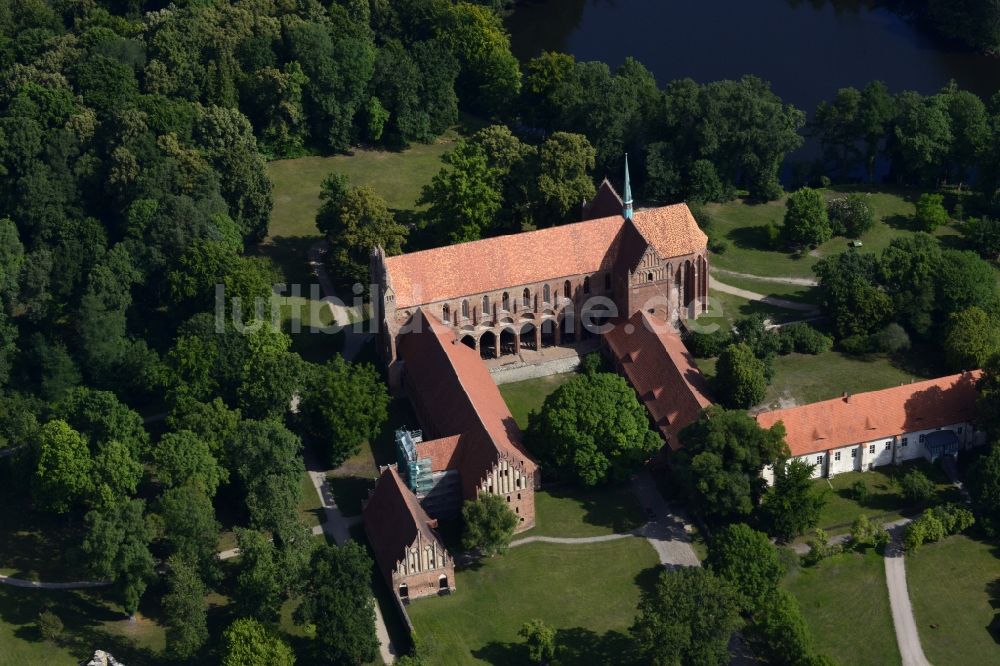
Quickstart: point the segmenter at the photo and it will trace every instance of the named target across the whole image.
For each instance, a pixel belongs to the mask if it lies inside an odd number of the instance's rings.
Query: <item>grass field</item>
[[[818,649],[832,657],[839,663],[854,666],[883,666],[900,663],[891,616],[882,556],[870,549],[865,554],[849,553],[833,556],[812,567],[793,569],[782,584],[797,597]]]
[[[896,480],[901,478],[912,469],[918,469],[936,484],[937,494],[930,504],[936,504],[948,501],[961,501],[959,494],[938,465],[933,465],[921,460],[906,463],[898,467],[889,466],[864,472],[851,472],[837,475],[829,479],[818,479],[813,482],[816,491],[826,491],[827,502],[821,513],[818,526],[830,534],[847,533],[854,519],[863,514],[873,518],[878,516],[880,522],[889,522],[897,519],[908,513],[915,513],[920,508],[910,506],[902,496]],[[868,489],[869,496],[863,503],[856,500],[851,488],[858,481],[862,481]]]
[[[575,376],[575,373],[564,373],[502,385],[498,388],[520,429],[528,428],[528,414],[532,411],[538,411],[543,405],[545,398],[570,379]]]
[[[645,523],[646,519],[628,484],[591,490],[572,488],[546,490],[535,492],[536,514],[536,527],[525,532],[524,536],[584,537],[626,532],[639,527]]]
[[[96,648],[108,650],[117,658],[130,665],[157,664],[165,641],[163,627],[143,613],[149,599],[148,594],[135,623],[129,622],[119,606],[106,600],[101,592],[33,590],[0,586],[0,666],[18,666],[29,664],[74,665],[91,656]],[[64,632],[57,642],[46,641],[39,634],[35,624],[38,616],[44,609],[54,612],[64,624]]]
[[[712,275],[712,280],[731,286],[761,294],[789,300],[812,304],[817,304],[820,297],[819,288],[760,280],[719,273]]]
[[[418,635],[433,649],[428,662],[441,665],[490,663],[497,666],[529,663],[517,631],[524,622],[538,618],[556,629],[560,664],[628,664],[631,644],[626,631],[634,618],[641,588],[650,585],[659,571],[656,553],[643,538],[629,538],[609,542],[576,545],[535,543],[511,549],[505,555],[490,559],[456,573],[456,592],[450,596],[413,601],[408,610]]]
[[[416,144],[404,151],[394,152],[375,150],[355,149],[351,154],[326,157],[314,156],[268,162],[267,171],[274,188],[274,202],[269,229],[269,237],[319,236],[314,220],[320,205],[319,196],[323,180],[333,171],[348,176],[352,185],[371,185],[384,199],[392,210],[413,210],[423,188],[441,167],[441,158],[452,146],[457,135],[451,131],[432,144]]]
[[[857,393],[887,388],[923,378],[898,367],[887,356],[879,354],[861,358],[832,351],[817,355],[791,354],[774,358],[775,373],[760,407],[771,409],[798,404],[806,404],[840,396],[844,392]],[[708,377],[714,376],[717,359],[697,359],[698,368]]]
[[[1000,596],[1000,547],[995,543],[980,541],[958,534],[937,543],[924,545],[916,554],[906,556],[907,580],[909,593],[922,645],[927,658],[934,664],[959,664],[974,666],[1000,663]]]
[[[812,266],[820,259],[849,249],[846,238],[836,237],[808,253],[800,255],[770,250],[766,243],[765,227],[770,223],[781,225],[785,211],[785,198],[764,204],[750,204],[737,200],[723,204],[712,204],[706,207],[712,218],[712,235],[730,242],[726,253],[713,255],[712,264],[717,267],[755,275],[813,277]],[[861,237],[864,252],[877,252],[888,246],[892,239],[915,233],[910,220],[914,212],[914,202],[920,193],[912,191],[881,191],[872,194],[871,199],[878,221],[872,229]],[[954,236],[957,232],[953,227],[942,227],[934,233],[940,237]],[[840,195],[843,191],[827,190],[823,193],[828,199]]]

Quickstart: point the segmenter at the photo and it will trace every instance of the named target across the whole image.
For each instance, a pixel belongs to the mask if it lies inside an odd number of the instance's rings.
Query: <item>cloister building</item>
[[[476,350],[484,360],[591,338],[611,330],[611,322],[644,311],[672,323],[707,310],[708,282],[707,240],[685,203],[633,211],[627,175],[624,202],[605,179],[595,199],[584,206],[585,221],[390,257],[377,247],[372,254],[373,305],[379,309],[381,350],[389,370],[390,387],[401,387],[400,336],[418,308],[451,329],[462,343]]]

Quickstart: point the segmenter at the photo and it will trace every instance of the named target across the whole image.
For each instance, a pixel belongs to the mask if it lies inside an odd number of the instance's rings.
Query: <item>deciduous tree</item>
[[[762,607],[767,598],[773,594],[785,572],[778,558],[777,550],[765,534],[741,523],[727,526],[718,531],[712,540],[706,564],[717,575],[729,582],[739,597],[744,612],[750,613]]]
[[[144,514],[145,504],[143,500],[130,500],[88,513],[85,519],[88,531],[81,545],[89,568],[97,578],[113,581],[121,595],[125,612],[132,616],[137,612],[139,603],[148,583],[154,576],[154,561],[149,549],[153,534]]]
[[[830,239],[832,235],[825,202],[820,192],[807,188],[803,188],[789,195],[786,204],[786,209],[782,231],[783,236],[788,244],[797,247],[814,247],[823,243]]]
[[[92,462],[84,437],[63,420],[52,420],[40,427],[37,437],[39,456],[34,475],[34,499],[39,505],[57,513],[66,513],[93,488],[91,476]]]
[[[309,623],[315,626],[317,639],[324,656],[333,663],[363,663],[375,659],[378,649],[378,641],[375,630],[375,613],[370,584],[373,563],[363,547],[352,540],[343,546],[324,546],[317,549],[313,555],[310,567],[311,585],[307,587],[301,603],[294,616],[298,624]]]
[[[706,666],[714,666],[729,663],[728,644],[733,632],[741,626],[739,597],[727,582],[706,569],[694,567],[683,567],[678,569],[662,572],[659,579],[651,589],[644,590],[638,606],[638,615],[630,629],[645,663],[661,666],[674,666],[678,664],[700,664]]]
[[[199,577],[196,566],[178,556],[173,556],[168,561],[168,578],[169,592],[165,595],[163,602],[166,630],[166,651],[171,658],[186,661],[195,656],[208,638],[207,621],[206,587]]]
[[[821,511],[826,502],[826,496],[814,490],[811,476],[814,466],[799,459],[793,459],[788,461],[781,461],[774,466],[774,486],[764,495],[760,509],[761,519],[769,534],[783,540],[790,540],[816,525]]]
[[[633,389],[620,376],[610,373],[595,373],[589,376],[575,377],[547,397],[540,412],[530,415],[527,439],[531,448],[546,465],[588,486],[624,479],[662,444],[659,437],[651,431],[645,409],[637,400]]]
[[[258,621],[248,618],[241,618],[232,623],[223,634],[224,645],[222,662],[223,666],[293,666],[295,659],[294,653],[288,644],[280,638],[274,630]]]
[[[764,362],[755,356],[750,347],[742,343],[727,346],[719,356],[715,381],[715,389],[721,403],[730,408],[749,408],[763,400],[767,385],[767,369]]]
[[[483,556],[491,557],[506,550],[509,545],[519,521],[518,517],[507,505],[503,498],[498,495],[484,494],[475,500],[466,500],[461,508],[464,526],[462,540],[463,547],[469,550],[478,549]]]

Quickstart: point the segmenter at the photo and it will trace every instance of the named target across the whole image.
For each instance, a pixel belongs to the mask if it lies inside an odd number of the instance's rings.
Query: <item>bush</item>
[[[852,544],[856,547],[870,547],[883,548],[888,544],[890,537],[888,532],[882,525],[872,522],[866,515],[860,515],[853,523],[850,531]]]
[[[912,469],[900,481],[900,487],[903,497],[909,502],[914,505],[922,505],[927,503],[935,493],[935,487],[933,482],[923,473],[916,469]]]
[[[716,367],[715,388],[720,402],[725,406],[735,409],[746,409],[760,402],[764,397],[768,381],[766,364],[754,355],[750,347],[741,343],[728,346],[721,353]]]
[[[778,249],[781,245],[781,229],[773,222],[769,222],[765,228],[765,235],[767,247],[771,249]]]
[[[870,203],[868,195],[854,193],[850,195],[832,200],[826,204],[832,230],[835,235],[842,235],[855,238],[859,237],[875,225],[875,212]]]
[[[809,549],[807,554],[803,556],[802,561],[807,566],[812,566],[824,559],[831,556],[842,552],[842,547],[838,545],[830,545],[828,538],[824,530],[820,529],[816,529],[814,537],[808,541]]]
[[[832,347],[832,339],[806,323],[800,322],[786,325],[780,329],[779,337],[783,340],[779,348],[779,352],[787,346],[791,347],[790,351],[813,355],[824,353]]]
[[[729,247],[729,243],[724,240],[714,239],[709,242],[709,249],[712,253],[722,255],[720,254],[725,254]]]
[[[830,239],[832,234],[826,209],[826,205],[820,192],[807,188],[802,188],[789,196],[786,202],[786,211],[782,231],[785,242],[789,245],[795,247],[817,246]]]
[[[873,349],[890,354],[907,350],[911,347],[911,342],[908,334],[898,323],[892,322],[870,338]]]
[[[907,551],[914,552],[924,543],[930,543],[938,541],[949,535],[961,532],[972,526],[975,522],[973,514],[967,508],[951,503],[926,510],[921,516],[908,525],[904,539],[904,547]]]
[[[939,194],[928,194],[926,193],[921,195],[916,203],[916,210],[914,218],[916,226],[920,229],[928,232],[932,232],[937,228],[947,223],[948,219],[947,213],[943,205],[943,196]]]
[[[46,609],[40,613],[36,621],[36,625],[40,635],[45,640],[54,642],[59,640],[64,630],[64,625],[60,618],[54,613]]]
[[[689,351],[697,358],[710,358],[718,356],[726,346],[732,343],[732,335],[727,331],[720,329],[712,333],[704,333],[692,332],[685,336],[684,341]]]
[[[874,349],[874,343],[871,336],[863,335],[853,335],[840,340],[839,348],[845,353],[851,355],[863,355],[871,353]]]
[[[586,355],[581,361],[580,370],[584,375],[593,375],[601,371],[603,366],[603,358],[599,353],[595,352]]]
[[[866,483],[862,480],[856,480],[851,487],[851,495],[858,503],[862,504],[866,503],[870,496],[870,492]]]

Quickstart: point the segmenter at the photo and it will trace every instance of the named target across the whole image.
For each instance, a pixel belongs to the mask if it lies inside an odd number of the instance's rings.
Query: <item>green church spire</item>
[[[626,152],[625,157],[625,169],[624,192],[624,204],[623,215],[625,219],[631,220],[633,211],[633,203],[628,164],[628,156]]]

